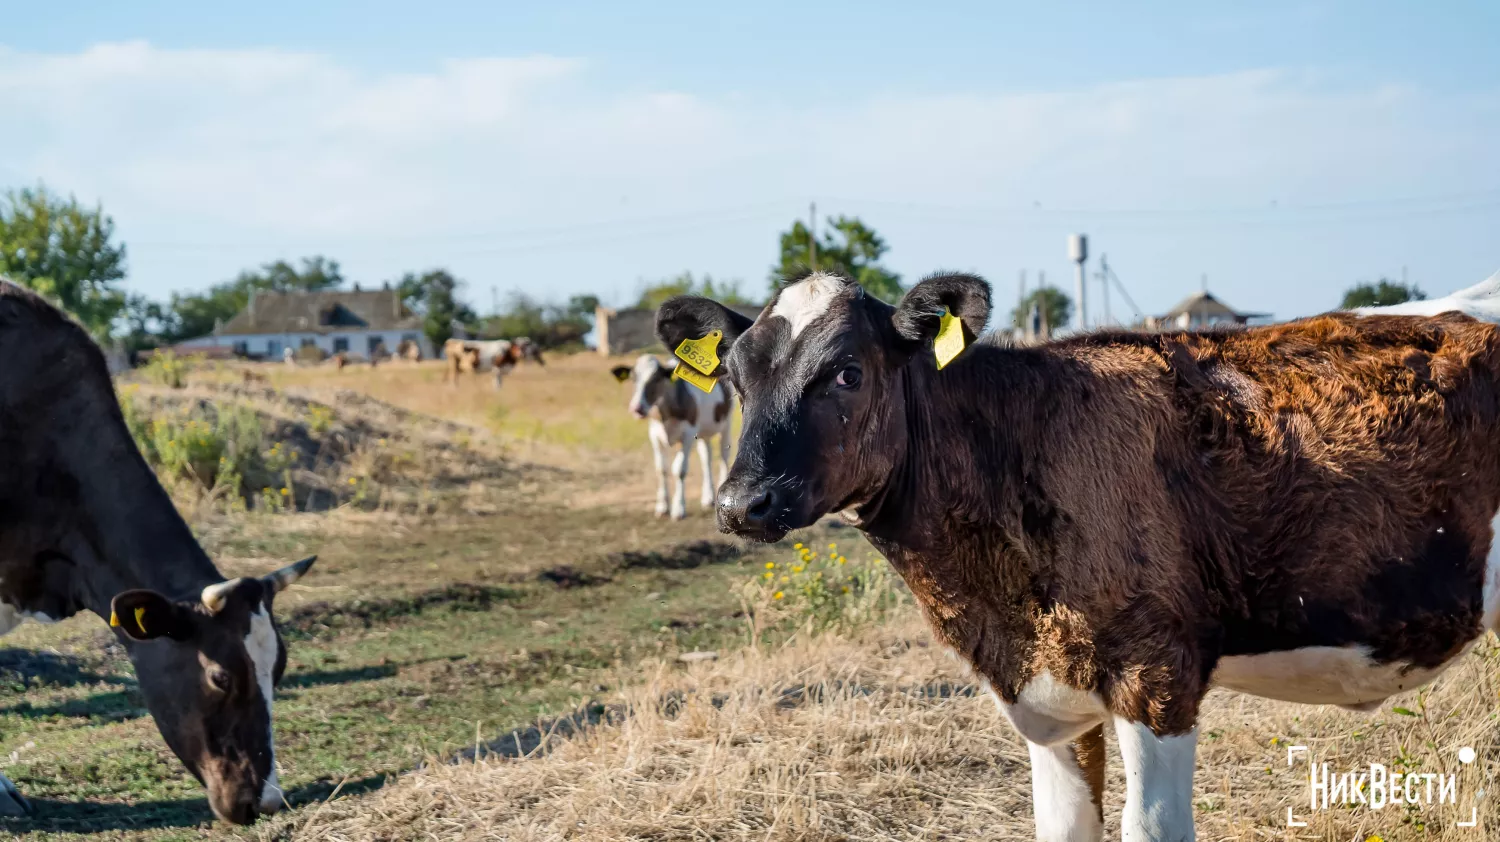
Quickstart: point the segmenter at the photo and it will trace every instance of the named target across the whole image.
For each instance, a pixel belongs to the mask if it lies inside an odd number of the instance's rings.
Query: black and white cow
[[[247,824],[283,805],[274,756],[271,701],[286,664],[286,649],[271,615],[275,596],[309,570],[311,558],[261,578],[225,579],[201,548],[137,449],[124,422],[102,354],[84,331],[33,293],[0,280],[0,434],[0,635],[27,619],[50,623],[86,610],[111,620],[133,663],[145,702],[167,744],[207,788],[210,807],[224,820]],[[0,815],[25,815],[29,806],[11,783],[0,776]]]
[[[730,444],[729,438],[733,400],[723,385],[717,382],[710,393],[671,377],[676,361],[663,364],[654,356],[645,353],[631,366],[616,366],[611,373],[621,382],[631,381],[635,385],[627,408],[637,419],[648,419],[648,439],[651,445],[658,476],[658,488],[655,511],[658,517],[669,513],[667,455],[677,448],[671,462],[671,471],[676,479],[675,492],[670,501],[670,516],[675,519],[686,518],[685,486],[690,451],[696,444],[703,471],[701,503],[706,510],[713,506],[717,486],[711,465],[710,440],[718,437],[720,482],[727,473]]]
[[[903,576],[938,638],[973,667],[1030,748],[1037,837],[1046,840],[1097,842],[1103,835],[1104,728],[1113,727],[1125,768],[1126,794],[1121,827],[1126,842],[1180,842],[1194,838],[1192,794],[1199,704],[1212,685],[1283,700],[1367,710],[1433,679],[1498,624],[1500,603],[1500,329],[1456,312],[1430,317],[1335,314],[1243,331],[1158,333],[1099,332],[1028,348],[975,339],[990,314],[989,286],[972,275],[939,275],[920,282],[893,308],[843,278],[816,274],[784,287],[755,322],[712,301],[684,296],[659,308],[657,332],[668,348],[722,330],[719,368],[744,401],[739,453],[717,500],[720,529],[770,542],[836,511],[861,530]],[[932,348],[945,311],[959,318],[968,348],[939,371]]]

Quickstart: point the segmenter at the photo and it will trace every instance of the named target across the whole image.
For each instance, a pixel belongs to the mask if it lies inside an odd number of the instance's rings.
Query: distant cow
[[[696,441],[703,474],[701,504],[705,510],[712,507],[717,488],[710,459],[710,438],[718,437],[720,483],[728,472],[729,436],[732,400],[724,385],[717,383],[708,393],[670,375],[677,362],[664,365],[653,355],[640,355],[633,367],[617,366],[611,372],[620,382],[633,381],[634,387],[628,406],[630,412],[639,419],[649,419],[648,434],[658,475],[658,488],[655,513],[662,517],[669,513],[667,457],[675,445],[679,450],[672,459],[671,469],[676,478],[676,487],[670,503],[670,514],[675,520],[686,517],[685,486],[690,451]]]
[[[242,378],[244,386],[250,386],[256,384],[267,384],[268,380],[266,376],[246,368],[242,370]]]
[[[282,356],[283,362],[288,366],[295,367],[296,365],[295,355],[293,349],[289,347],[283,348]]]
[[[444,380],[451,380],[456,387],[460,374],[492,372],[495,389],[500,388],[504,377],[509,373],[524,359],[530,359],[544,366],[539,349],[531,341],[493,340],[486,341],[450,339],[444,345],[444,354],[447,361]]]
[[[410,339],[403,339],[398,344],[396,353],[396,357],[401,360],[414,363],[422,361],[422,351],[419,343]]]
[[[205,554],[134,443],[124,421],[102,354],[84,331],[32,292],[0,281],[0,418],[0,535],[0,635],[29,619],[50,623],[86,610],[108,620],[132,661],[144,701],[169,747],[206,787],[210,808],[225,821],[246,824],[282,806],[272,736],[272,695],[286,665],[286,648],[271,615],[275,596],[309,570],[311,558],[261,578],[226,579]],[[29,806],[9,781],[0,776],[0,815],[25,814]]]
[[[972,666],[1029,745],[1037,836],[1044,840],[1098,841],[1103,834],[1104,726],[1112,723],[1126,771],[1121,834],[1129,842],[1193,840],[1193,783],[1199,705],[1212,685],[1277,699],[1368,710],[1432,680],[1498,624],[1500,602],[1500,329],[1455,312],[1429,317],[1330,314],[1274,326],[1198,333],[1101,331],[1029,348],[975,338],[990,315],[990,286],[972,275],[940,275],[921,281],[893,308],[844,278],[816,274],[782,288],[755,322],[706,298],[679,297],[660,306],[656,328],[668,348],[721,330],[720,367],[745,401],[740,451],[717,502],[721,529],[770,542],[836,511],[865,534],[905,579],[938,638]],[[933,347],[944,313],[957,317],[967,348],[939,371]]]
[[[337,371],[341,371],[349,365],[349,355],[345,352],[340,351],[333,354],[332,361]]]

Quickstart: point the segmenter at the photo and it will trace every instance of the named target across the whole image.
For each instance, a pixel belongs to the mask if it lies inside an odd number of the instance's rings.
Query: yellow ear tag
[[[134,613],[135,619],[142,634],[147,633],[144,623],[144,617],[146,610],[144,606],[135,608]]]
[[[938,369],[942,369],[949,363],[964,349],[965,345],[961,320],[953,315],[945,309],[941,317],[940,328],[934,342],[934,350]]]
[[[109,625],[112,627],[120,627],[120,622],[117,614],[112,610],[111,615],[109,619]]]
[[[703,375],[710,375],[720,363],[716,351],[723,332],[716,330],[701,339],[684,339],[675,350],[675,355],[687,363]]]
[[[712,392],[713,388],[716,383],[715,379],[701,374],[684,365],[678,365],[673,368],[672,379],[685,381],[707,393]]]

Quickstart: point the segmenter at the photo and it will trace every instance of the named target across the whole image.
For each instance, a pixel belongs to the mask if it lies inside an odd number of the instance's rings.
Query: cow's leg
[[[714,481],[709,441],[704,437],[699,437],[696,442],[698,455],[702,465],[702,487],[700,497],[701,507],[706,510],[713,510],[717,486]]]
[[[683,432],[680,447],[673,460],[672,469],[675,479],[675,484],[670,514],[673,519],[684,519],[686,515],[686,504],[685,487],[690,457],[696,438],[695,433]]]
[[[28,801],[21,795],[12,782],[0,773],[0,816],[15,817],[28,816],[31,812],[31,807]]]
[[[1127,790],[1121,825],[1122,839],[1126,842],[1191,842],[1194,838],[1192,795],[1197,729],[1192,729],[1185,734],[1159,737],[1146,725],[1116,716],[1115,729],[1126,774]]]
[[[1030,754],[1036,837],[1041,842],[1101,842],[1103,835],[1102,799],[1104,786],[1105,754],[1103,728],[1102,724],[1084,734],[1071,744],[1063,743],[1050,746],[1027,742]]]
[[[669,443],[653,434],[651,441],[658,482],[657,494],[655,508],[655,516],[662,517],[668,514],[668,478],[667,451],[670,447]]]

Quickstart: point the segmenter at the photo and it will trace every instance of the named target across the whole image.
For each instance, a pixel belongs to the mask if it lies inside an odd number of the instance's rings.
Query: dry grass
[[[631,713],[618,724],[601,726],[527,759],[429,767],[368,798],[335,801],[278,828],[280,838],[343,840],[656,840],[1031,839],[1029,775],[1025,746],[951,658],[929,647],[927,634],[909,614],[893,625],[848,639],[830,636],[792,644],[768,655],[749,650],[721,661],[685,669],[663,666],[620,699]],[[1488,644],[1446,676],[1424,700],[1426,717],[1384,712],[1371,716],[1214,693],[1206,703],[1195,795],[1199,839],[1430,840],[1476,842],[1500,825],[1493,797],[1483,797],[1497,768],[1495,650]],[[1372,764],[1458,773],[1459,805],[1309,811],[1305,766],[1287,768],[1286,745],[1306,745],[1339,770]],[[1116,837],[1124,783],[1112,745],[1106,837]],[[1463,767],[1454,759],[1461,744],[1478,749],[1479,762]],[[1478,805],[1480,828],[1456,827]],[[1287,829],[1289,806],[1310,826]]]

